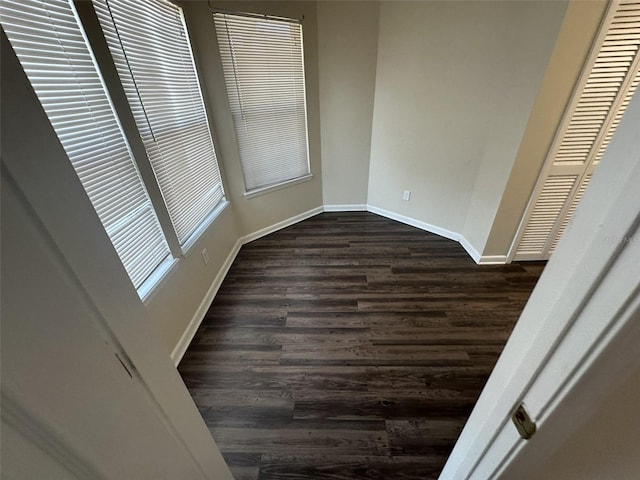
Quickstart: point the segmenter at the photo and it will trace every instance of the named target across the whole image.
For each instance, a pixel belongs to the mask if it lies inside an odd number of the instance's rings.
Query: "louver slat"
[[[542,251],[568,196],[576,181],[578,175],[561,175],[549,177],[541,192],[531,217],[520,241],[517,253],[522,254],[538,253]]]
[[[562,222],[558,231],[550,248],[550,254],[554,251],[560,239],[566,230],[566,229],[574,214],[577,207],[583,196],[585,191],[589,184],[592,176],[592,174],[588,174],[582,181],[573,199],[565,217]]]

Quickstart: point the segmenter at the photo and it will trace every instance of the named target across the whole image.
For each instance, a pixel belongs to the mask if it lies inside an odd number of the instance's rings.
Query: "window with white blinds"
[[[186,29],[180,8],[167,0],[94,0],[94,5],[100,22],[152,166],[180,244],[184,244],[205,219],[223,199],[224,194],[219,170]]]
[[[67,0],[4,0],[0,3],[1,23],[56,133],[135,287],[140,287],[153,272],[171,260],[169,248],[114,111],[72,4]]]
[[[298,21],[245,14],[233,14],[216,12],[214,18],[228,95],[233,118],[247,194],[310,175],[308,147],[302,28]]]

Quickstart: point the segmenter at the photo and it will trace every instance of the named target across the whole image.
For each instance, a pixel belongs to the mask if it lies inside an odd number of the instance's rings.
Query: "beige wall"
[[[152,319],[168,352],[171,353],[179,342],[200,306],[216,276],[234,247],[239,236],[235,221],[232,205],[230,205],[198,239],[179,261],[177,266],[156,289],[145,303],[149,315]],[[209,255],[209,261],[205,266],[201,253],[205,247]]]
[[[486,226],[491,226],[484,249],[484,255],[506,255],[510,247],[556,131],[589,52],[607,5],[605,0],[595,1],[570,1],[567,11],[535,103],[533,107],[507,183],[493,221],[487,221]]]
[[[244,185],[230,107],[228,101],[215,30],[208,2],[183,2],[184,12],[204,93],[207,99],[217,141],[217,147],[224,178],[226,192],[232,203],[239,230],[242,237],[322,205],[322,175],[321,170],[319,92],[318,80],[317,15],[315,2],[228,1],[224,2],[212,2],[212,6],[234,11],[260,13],[302,19],[303,30],[308,119],[310,166],[313,178],[309,181],[247,199],[244,195]]]
[[[325,205],[362,205],[367,203],[368,180],[377,50],[379,6],[377,2],[365,1],[331,2],[318,2],[318,40],[319,58],[323,201]]]
[[[566,6],[564,2],[383,2],[381,9],[369,184],[369,204],[462,234],[466,228],[475,240],[477,226],[491,221],[493,217],[485,218],[499,198],[553,44]],[[483,202],[472,210],[475,217],[467,223],[472,199]],[[411,202],[402,202],[402,190],[412,190]]]

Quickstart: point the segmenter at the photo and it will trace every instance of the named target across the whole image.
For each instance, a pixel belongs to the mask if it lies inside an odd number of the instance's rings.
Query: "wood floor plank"
[[[270,453],[275,454],[286,452],[293,454],[346,455],[374,455],[385,456],[389,454],[389,448],[387,434],[382,423],[382,430],[339,429],[328,429],[310,428],[301,427],[297,428],[246,428],[210,427],[213,437],[223,450],[227,449],[251,453]]]
[[[351,480],[355,479],[364,480],[436,480],[442,467],[442,456],[368,456],[355,456],[343,455],[335,456],[319,455],[315,456],[307,455],[277,455],[269,454],[263,456],[259,480],[307,480],[311,479],[326,480]]]
[[[178,369],[236,480],[414,480],[436,479],[541,272],[545,263],[478,266],[456,242],[365,212],[321,214],[242,246]]]
[[[331,390],[351,390],[355,391],[367,389],[367,379],[362,369],[346,367],[337,367],[323,366],[319,367],[307,366],[288,366],[278,365],[266,366],[254,363],[249,366],[237,364],[236,365],[222,364],[215,365],[195,364],[186,358],[188,365],[181,365],[179,369],[188,388],[205,387],[227,389],[283,390],[296,389]]]

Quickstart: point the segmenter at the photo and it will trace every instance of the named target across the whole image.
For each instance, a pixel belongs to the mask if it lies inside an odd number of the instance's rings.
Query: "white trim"
[[[477,250],[464,236],[460,235],[459,242],[460,244],[477,264],[480,264],[482,256]]]
[[[376,206],[368,205],[366,210],[371,213],[377,214],[382,216],[420,229],[456,241],[460,241],[461,235],[455,232],[424,222],[377,207]]]
[[[491,265],[506,264],[507,255],[500,255],[482,256],[478,251],[463,235],[434,225],[370,205],[367,205],[367,211],[420,229],[458,242],[475,262],[480,265]],[[324,211],[332,211],[326,210],[326,206]]]
[[[274,184],[257,188],[250,191],[244,193],[245,199],[250,199],[275,191],[289,187],[297,184],[302,183],[309,181],[313,178],[313,175],[310,173],[299,177]]]
[[[142,284],[137,290],[137,292],[141,300],[145,305],[149,304],[166,280],[179,264],[179,259],[173,257],[170,252],[165,259]]]
[[[193,247],[207,230],[213,225],[218,218],[231,203],[224,196],[221,200],[185,241],[181,246],[181,251],[182,255],[187,255]]]
[[[507,263],[507,255],[482,255],[477,263],[480,265],[503,265]]]
[[[512,256],[515,258],[510,259],[509,262],[514,261],[520,262],[525,261],[542,261],[549,260],[550,254],[541,255],[537,253],[523,253],[517,254],[517,259],[515,254],[515,250],[513,250],[514,255]],[[509,258],[509,256],[506,257]]]
[[[367,211],[367,204],[340,204],[338,205],[323,205],[324,212],[340,212],[361,211]]]
[[[191,320],[180,339],[174,348],[170,355],[172,360],[176,366],[179,364],[195,335],[225,277],[239,252],[242,244],[239,238],[221,267]]]
[[[465,237],[461,235],[459,241],[461,245],[478,265],[503,265],[507,263],[507,255],[481,255],[478,251]]]
[[[307,219],[323,212],[323,207],[321,206],[302,213],[295,216],[259,230],[250,234],[241,237],[239,241],[243,245],[262,237]]]

